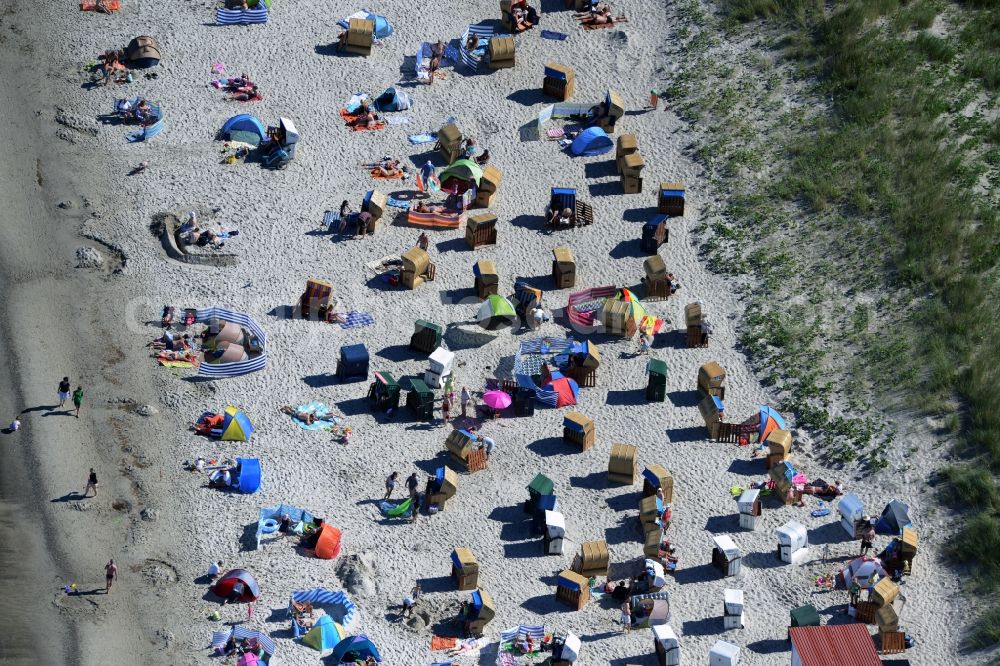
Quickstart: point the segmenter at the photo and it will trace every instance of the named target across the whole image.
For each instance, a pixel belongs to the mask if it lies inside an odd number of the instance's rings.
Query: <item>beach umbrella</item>
[[[512,402],[512,398],[508,393],[498,390],[486,392],[483,396],[483,402],[490,408],[496,410],[501,410],[510,406]]]

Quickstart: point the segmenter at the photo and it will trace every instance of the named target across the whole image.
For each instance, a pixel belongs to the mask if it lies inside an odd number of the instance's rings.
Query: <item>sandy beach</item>
[[[729,489],[765,479],[764,463],[736,445],[709,441],[697,409],[696,372],[711,359],[727,369],[726,412],[738,422],[775,401],[736,348],[742,307],[735,287],[702,263],[692,231],[712,196],[688,150],[694,131],[666,109],[648,110],[649,92],[682,54],[670,49],[670,36],[686,19],[674,2],[652,11],[634,0],[615,4],[630,20],[612,29],[583,31],[561,3],[542,3],[542,28],[570,35],[565,41],[544,40],[535,29],[517,37],[516,67],[475,75],[451,66],[431,87],[412,83],[413,56],[422,41],[456,40],[470,24],[500,18],[495,4],[442,6],[424,11],[394,0],[369,7],[388,17],[395,31],[366,58],[331,55],[338,20],[362,6],[275,2],[266,26],[218,27],[212,2],[161,4],[127,1],[111,16],[77,12],[74,6],[13,7],[4,17],[4,49],[41,62],[34,77],[16,59],[4,64],[4,80],[22,83],[0,102],[0,128],[11,147],[0,173],[6,206],[1,237],[5,385],[0,417],[22,413],[23,430],[4,437],[0,523],[26,532],[17,549],[0,557],[31,566],[4,568],[12,599],[0,611],[26,624],[23,636],[47,636],[5,648],[11,663],[135,664],[154,658],[179,663],[221,663],[208,648],[212,632],[236,623],[266,632],[277,640],[276,664],[315,664],[320,654],[292,639],[285,610],[293,590],[343,587],[337,566],[357,555],[374,562],[370,588],[349,591],[360,612],[348,633],[370,636],[387,664],[426,665],[446,658],[430,650],[431,639],[469,596],[449,579],[451,549],[468,546],[481,563],[480,586],[491,593],[497,608],[480,653],[455,662],[494,664],[500,631],[522,623],[573,632],[584,641],[578,664],[655,664],[650,630],[620,634],[617,606],[606,599],[575,612],[554,598],[554,581],[586,540],[607,539],[613,580],[641,573],[642,543],[637,518],[641,486],[608,485],[606,471],[612,442],[638,445],[639,468],[660,463],[674,475],[673,522],[666,536],[678,547],[679,570],[666,586],[684,663],[703,663],[719,638],[741,646],[741,665],[788,664],[788,610],[812,602],[827,625],[846,622],[847,592],[819,592],[814,579],[840,569],[859,549],[832,516],[813,519],[814,499],[803,508],[767,504],[756,531],[741,531]],[[443,443],[454,424],[416,422],[404,408],[392,419],[367,407],[368,381],[341,384],[332,379],[341,346],[362,342],[370,350],[371,368],[401,378],[422,376],[427,358],[406,348],[416,318],[448,325],[444,341],[456,355],[456,389],[484,390],[485,378],[510,371],[519,343],[539,335],[563,338],[570,332],[557,315],[538,332],[484,331],[474,323],[473,262],[495,260],[503,295],[520,279],[542,288],[547,309],[561,311],[573,290],[608,285],[636,288],[643,275],[640,225],[653,213],[658,182],[684,182],[688,193],[684,218],[671,218],[669,241],[659,252],[682,285],[675,297],[646,305],[673,330],[683,327],[684,304],[701,299],[716,328],[708,348],[686,349],[678,333],[662,336],[651,354],[668,365],[666,402],[645,402],[646,361],[635,341],[593,334],[603,353],[595,387],[581,389],[577,410],[595,419],[598,444],[583,453],[561,441],[563,408],[475,424],[498,444],[485,471],[462,475],[446,510],[411,523],[385,519],[378,508],[387,474],[426,476],[448,462]],[[493,211],[498,217],[498,244],[469,250],[460,230],[428,232],[437,278],[412,292],[373,279],[365,263],[410,249],[419,235],[390,208],[374,234],[357,240],[319,231],[323,215],[346,199],[357,209],[367,189],[401,193],[414,185],[376,182],[362,165],[390,154],[415,167],[444,161],[428,145],[410,146],[406,135],[437,130],[450,116],[485,148],[504,175]],[[935,510],[926,479],[941,461],[931,456],[869,476],[814,460],[809,437],[787,413],[795,439],[793,462],[811,478],[842,481],[876,515],[894,497],[907,503],[922,540],[900,621],[917,645],[905,655],[914,664],[986,663],[983,655],[959,655],[960,619],[969,602],[941,557],[949,516]],[[542,67],[551,60],[576,68],[575,102],[597,104],[611,87],[626,101],[618,132],[635,133],[646,165],[643,193],[622,195],[613,156],[572,157],[551,141],[524,140],[542,105]],[[249,314],[268,334],[268,368],[218,382],[192,380],[193,371],[158,368],[145,345],[160,334],[159,315],[165,303],[179,308],[221,306]],[[227,117],[250,112],[269,124],[291,117],[302,135],[294,162],[274,172],[253,163],[222,164],[216,134]],[[284,503],[309,510],[343,531],[343,554],[334,562],[317,559],[281,540],[250,549],[259,509]],[[206,222],[240,230],[224,247],[238,259],[230,266],[200,266],[169,259],[150,227],[167,213],[182,218],[192,209]],[[101,52],[141,34],[155,35],[164,53],[156,78],[92,88],[85,67]],[[539,471],[552,479],[567,526],[566,554],[546,556],[522,509],[527,485]],[[356,91],[376,95],[398,83],[415,101],[381,132],[351,132],[337,112]],[[332,281],[339,310],[371,313],[373,325],[354,329],[286,317],[310,277]],[[263,481],[257,494],[220,493],[182,465],[197,458],[259,457]],[[162,105],[166,128],[148,143],[127,143],[128,127],[97,122],[120,99],[135,94]],[[210,561],[250,570],[262,586],[251,617],[245,605],[220,606],[201,579]],[[553,186],[574,187],[594,208],[593,226],[546,233],[541,218]],[[249,443],[208,440],[190,431],[199,414],[232,404],[243,408],[257,429]],[[345,446],[324,432],[302,430],[279,408],[315,401],[329,405],[354,432]],[[810,557],[797,567],[775,558],[775,528],[794,518],[809,529]],[[247,72],[261,88],[264,100],[241,105],[208,85],[216,63],[232,74]],[[731,534],[743,552],[743,573],[724,580],[709,566],[713,535]],[[549,275],[553,247],[571,247],[577,261],[577,287],[557,291]],[[80,420],[51,408],[63,375],[87,391]],[[741,588],[746,596],[746,627],[723,631],[723,589]],[[399,602],[417,580],[424,587],[416,623],[399,620]],[[75,251],[90,246],[105,258],[101,267],[79,268]],[[103,595],[103,566],[113,557],[121,574],[111,594]],[[98,498],[81,498],[89,467],[101,478]],[[68,596],[61,589],[73,582],[88,594]],[[151,165],[142,175],[125,175],[143,160]]]

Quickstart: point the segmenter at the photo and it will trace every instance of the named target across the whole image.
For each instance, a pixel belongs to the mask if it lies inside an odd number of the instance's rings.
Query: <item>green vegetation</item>
[[[940,421],[963,461],[944,470],[941,499],[964,518],[949,554],[972,571],[976,590],[1000,591],[1000,373],[999,224],[994,191],[1000,179],[1000,121],[995,91],[1000,90],[1000,3],[996,0],[717,0],[720,15],[705,12],[698,0],[687,0],[688,27],[682,40],[687,64],[666,86],[681,113],[704,129],[709,138],[694,150],[723,201],[706,213],[703,249],[716,271],[746,276],[747,315],[741,340],[760,374],[782,398],[781,408],[796,411],[798,422],[817,434],[822,456],[875,472],[919,453],[896,441],[881,407],[916,408]],[[973,649],[1000,643],[1000,608],[994,606],[985,613],[966,642]],[[879,409],[869,409],[872,395],[880,397]],[[851,408],[831,413],[837,403]]]

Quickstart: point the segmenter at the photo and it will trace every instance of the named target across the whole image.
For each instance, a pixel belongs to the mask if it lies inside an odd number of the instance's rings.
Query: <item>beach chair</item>
[[[563,514],[555,510],[556,500],[554,495],[540,497],[539,504],[539,510],[536,515],[539,519],[543,533],[543,552],[547,555],[563,555],[566,528]],[[549,505],[552,509],[541,508]]]
[[[593,223],[593,211],[591,206],[577,198],[576,188],[560,188],[552,187],[549,206],[546,212],[546,221],[549,218],[551,211],[561,211],[568,208],[573,212],[570,222],[570,227],[585,226]]]
[[[369,354],[364,344],[347,345],[340,348],[340,358],[337,366],[336,375],[341,382],[345,382],[349,380],[366,379],[368,375],[369,367]]]
[[[479,574],[479,564],[472,551],[466,548],[455,548],[451,554],[452,567],[451,572],[452,577],[456,582],[459,591],[475,590],[478,586]]]
[[[681,183],[660,183],[657,201],[657,208],[659,213],[672,217],[684,215],[685,191],[685,185]]]
[[[390,373],[384,372],[374,372],[375,381],[370,386],[368,394],[368,398],[375,408],[383,412],[387,412],[397,409],[399,405],[400,393],[400,387],[398,383]]]
[[[553,249],[552,276],[557,289],[569,288],[575,286],[576,274],[576,266],[575,259],[570,249],[565,247],[558,247]]]
[[[544,64],[544,71],[542,91],[545,95],[556,98],[561,101],[565,101],[573,95],[575,87],[575,74],[572,68],[553,62]]]
[[[557,576],[556,589],[555,595],[557,599],[567,604],[575,610],[582,610],[590,598],[589,582],[587,578],[571,570],[564,570]]]
[[[375,22],[371,19],[351,18],[349,21],[346,41],[343,46],[343,50],[348,53],[364,56],[370,55],[374,44]]]
[[[476,194],[475,203],[476,207],[487,208],[494,205],[498,188],[502,178],[502,172],[495,165],[488,165],[483,168]]]
[[[474,286],[477,297],[481,300],[485,300],[488,296],[498,294],[499,284],[499,278],[496,267],[494,262],[489,260],[479,260],[473,265],[474,281]]]
[[[688,348],[708,347],[708,343],[710,327],[706,325],[707,323],[702,311],[701,304],[697,302],[685,305],[686,335],[686,344]]]
[[[630,485],[634,484],[637,468],[637,446],[620,443],[613,443],[611,450],[608,466],[608,479],[610,483]]]
[[[671,294],[671,285],[664,261],[657,253],[645,259],[643,265],[645,274],[641,281],[644,288],[644,298],[647,300],[667,300]]]
[[[725,388],[724,384],[726,377],[726,371],[717,361],[711,361],[704,364],[700,367],[697,375],[696,384],[698,392],[703,396],[717,396],[721,399],[725,399]]]
[[[492,245],[497,243],[497,231],[496,227],[497,219],[496,215],[488,213],[481,213],[468,218],[466,224],[465,242],[472,249],[484,245]]]
[[[423,320],[416,320],[414,327],[414,332],[410,339],[409,346],[411,350],[417,351],[429,354],[435,351],[441,344],[443,337],[443,328],[439,325]]]
[[[448,500],[456,494],[458,482],[458,476],[454,471],[447,467],[442,466],[435,470],[435,488],[427,499],[428,506],[435,505],[438,507],[438,511],[443,511]]]
[[[475,636],[481,636],[485,628],[495,617],[495,607],[491,596],[484,590],[480,588],[472,593],[466,614],[463,618],[463,630],[466,635]]]
[[[478,448],[478,438],[470,432],[462,429],[455,429],[450,432],[447,437],[445,443],[445,448],[449,453],[453,461],[463,467],[468,468],[468,458],[471,452]]]
[[[605,301],[599,311],[601,324],[605,333],[631,339],[638,329],[631,304],[623,300],[614,299]]]
[[[426,281],[433,281],[436,275],[436,266],[430,262],[428,253],[418,247],[413,247],[402,255],[402,268],[400,272],[400,281],[403,286],[410,289],[415,289]]]
[[[645,394],[646,400],[650,402],[664,402],[666,398],[666,383],[667,365],[662,359],[650,359],[647,364],[648,378]]]
[[[619,174],[623,174],[623,158],[627,156],[638,152],[637,137],[633,134],[630,133],[619,136],[616,142],[616,169]]]
[[[554,495],[554,485],[553,481],[543,474],[539,473],[532,480],[527,487],[529,498],[524,505],[524,512],[534,516],[538,508],[539,501],[542,496]]]
[[[368,228],[368,234],[374,234],[376,225],[383,215],[387,205],[387,195],[377,190],[371,190],[366,193],[363,199],[361,208],[363,212],[368,212],[371,216],[371,223]]]
[[[648,254],[656,254],[660,246],[668,242],[669,232],[666,223],[668,216],[663,214],[657,214],[644,223],[642,228],[640,240],[640,249]]]
[[[463,140],[462,132],[455,123],[449,123],[440,129],[437,134],[438,138],[437,143],[437,148],[449,165],[460,157]]]
[[[305,292],[300,296],[299,303],[300,316],[304,319],[314,318],[320,320],[325,320],[327,312],[336,302],[332,297],[333,283],[315,279],[309,279],[306,283]]]
[[[669,504],[673,502],[673,479],[671,474],[662,465],[654,464],[645,468],[642,474],[643,478],[643,496],[648,497],[656,495],[657,490],[662,490],[663,501]]]
[[[429,421],[433,420],[434,403],[434,394],[421,379],[410,379],[411,387],[407,394],[406,405],[413,413],[416,419],[423,421]]]
[[[583,451],[593,447],[596,439],[596,429],[593,420],[578,412],[573,411],[565,414],[563,421],[563,441],[569,443],[579,446]]]
[[[606,540],[595,540],[582,543],[580,552],[574,562],[573,570],[585,578],[607,576],[609,567],[609,554]]]
[[[643,181],[641,176],[641,172],[645,165],[644,161],[638,151],[626,155],[619,159],[619,163],[621,170],[621,181],[624,193],[628,194],[641,193]]]
[[[487,52],[488,54],[488,65],[490,69],[511,68],[515,66],[515,46],[513,37],[509,36],[495,36],[489,40]]]

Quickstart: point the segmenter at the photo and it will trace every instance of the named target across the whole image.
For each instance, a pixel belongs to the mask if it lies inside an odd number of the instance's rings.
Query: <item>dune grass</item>
[[[706,164],[714,184],[730,196],[715,214],[704,248],[709,259],[721,272],[756,275],[760,284],[751,291],[742,342],[767,383],[774,384],[803,425],[821,434],[825,454],[837,462],[864,462],[869,471],[883,468],[894,433],[883,422],[828,413],[832,395],[903,395],[901,407],[920,409],[945,424],[960,461],[942,472],[941,501],[960,512],[961,525],[948,552],[955,562],[968,567],[976,590],[996,593],[1000,587],[1000,304],[998,295],[999,227],[994,191],[1000,182],[1000,118],[989,118],[1000,86],[1000,3],[995,0],[833,0],[718,0],[722,18],[716,27],[734,41],[764,35],[747,67],[751,74],[743,80],[697,56],[712,46],[706,36],[685,43],[697,65],[671,79],[669,93],[686,101],[681,112],[713,129],[716,138],[699,147],[695,155]],[[1000,607],[992,603],[967,636],[970,649],[1000,644]],[[768,97],[767,90],[792,86],[812,102],[791,108]],[[739,104],[740,87],[755,79],[765,82],[753,91],[758,126],[744,119],[755,110]],[[690,13],[705,27],[711,17],[690,0]],[[698,89],[691,82],[701,74],[715,83]]]

